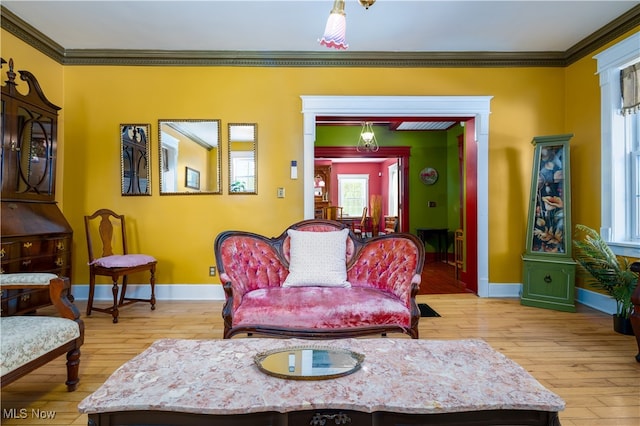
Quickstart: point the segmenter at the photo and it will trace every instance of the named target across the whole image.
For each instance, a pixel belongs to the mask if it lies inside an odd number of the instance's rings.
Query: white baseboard
[[[221,284],[164,284],[156,286],[156,300],[205,300],[220,301],[224,300],[224,293]],[[602,312],[609,314],[615,313],[616,309],[615,301],[610,296],[581,288],[576,288],[576,302],[580,303]],[[517,283],[511,284],[489,284],[488,298],[520,298],[523,284]],[[128,297],[148,298],[150,293],[149,284],[129,284],[127,291]],[[107,301],[113,301],[112,286],[108,284],[96,285],[94,300]],[[87,300],[89,284],[74,284],[72,288],[73,297],[78,300]]]
[[[224,292],[221,284],[159,284],[155,286],[155,294],[157,300],[224,300]],[[127,297],[138,298],[148,298],[150,294],[150,289],[149,284],[127,284]],[[99,284],[95,289],[94,300],[107,301],[113,301],[112,285],[108,284]],[[89,284],[73,284],[72,289],[73,296],[77,300],[88,300]]]
[[[576,288],[575,301],[607,314],[614,314],[616,311],[616,305],[615,300],[608,296],[597,292],[581,288]],[[522,284],[518,283],[514,283],[512,284],[489,284],[489,298],[503,298],[521,298]]]
[[[491,284],[490,282],[489,287],[488,298],[520,298],[521,294],[522,284],[518,283],[506,284]]]
[[[616,314],[616,303],[614,299],[609,296],[589,290],[581,288],[576,288],[576,301],[599,311],[609,314]]]

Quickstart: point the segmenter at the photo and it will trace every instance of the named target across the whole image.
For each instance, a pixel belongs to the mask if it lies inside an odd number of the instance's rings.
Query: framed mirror
[[[257,124],[253,123],[228,123],[228,129],[229,141],[228,145],[229,159],[229,194],[257,194]]]
[[[191,119],[187,120],[159,120],[160,195],[190,194],[222,194],[221,177],[221,154],[220,119],[206,119],[200,120]]]
[[[121,146],[121,173],[122,195],[151,195],[150,180],[149,153],[149,140],[150,124],[120,124]]]

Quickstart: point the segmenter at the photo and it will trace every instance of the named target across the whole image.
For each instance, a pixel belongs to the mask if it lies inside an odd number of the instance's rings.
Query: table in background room
[[[426,245],[430,240],[435,239],[435,260],[447,262],[448,236],[449,231],[448,228],[417,228],[417,235],[422,241]]]

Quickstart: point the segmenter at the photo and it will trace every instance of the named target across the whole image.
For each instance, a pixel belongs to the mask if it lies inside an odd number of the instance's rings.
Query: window
[[[621,70],[640,61],[640,32],[620,42],[595,56],[600,79],[601,93],[602,160],[601,213],[602,220],[600,232],[616,254],[628,256],[637,256],[640,245],[640,112],[622,114],[622,102],[620,78]]]
[[[338,193],[339,205],[343,207],[343,215],[350,217],[358,217],[362,216],[363,208],[367,207],[368,199],[368,184],[369,176],[367,175],[353,174],[338,174]]]

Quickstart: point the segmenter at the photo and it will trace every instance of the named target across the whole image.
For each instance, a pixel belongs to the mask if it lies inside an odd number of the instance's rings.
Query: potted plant
[[[625,257],[615,255],[611,249],[598,232],[584,225],[576,224],[576,238],[573,242],[575,250],[575,258],[588,283],[594,287],[603,290],[616,301],[616,312],[613,317],[614,321],[614,330],[623,334],[634,335],[629,319],[633,310],[633,305],[631,301],[631,296],[637,284],[638,274],[630,270],[631,262]]]

